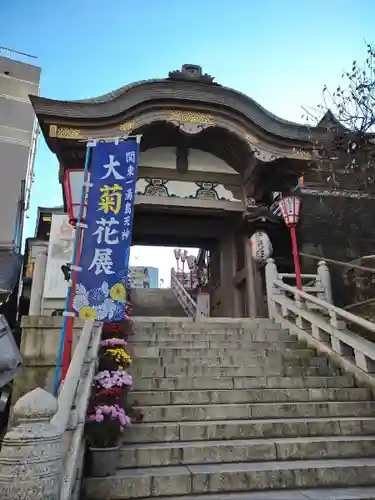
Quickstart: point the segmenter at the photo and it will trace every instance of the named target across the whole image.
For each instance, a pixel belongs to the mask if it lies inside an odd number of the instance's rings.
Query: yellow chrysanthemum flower
[[[115,349],[107,349],[106,352],[114,357],[117,363],[122,364],[128,365],[132,364],[132,359],[130,355],[123,349],[122,348],[119,348]]]
[[[79,311],[79,318],[83,320],[95,320],[97,315],[96,311],[94,308],[87,306],[86,307],[82,307]]]
[[[126,290],[125,286],[121,283],[117,283],[111,287],[110,292],[110,296],[113,300],[124,301],[126,298]]]

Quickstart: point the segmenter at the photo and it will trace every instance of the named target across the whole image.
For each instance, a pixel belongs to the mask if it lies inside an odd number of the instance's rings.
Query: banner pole
[[[77,279],[77,271],[76,266],[79,261],[82,236],[82,223],[84,204],[86,195],[90,155],[90,145],[88,142],[86,148],[84,171],[84,181],[82,186],[80,204],[73,251],[72,262],[73,271],[71,284],[68,288],[62,324],[58,354],[53,386],[53,392],[56,396],[59,387],[60,377],[60,370],[62,366],[64,356],[63,376],[65,376],[70,362],[70,350],[72,342],[72,333],[75,314],[71,310],[75,290],[75,286]]]
[[[127,263],[127,271],[128,269],[126,280],[126,284],[128,284],[129,274],[130,250],[131,252],[133,233],[134,212],[134,208],[133,210],[132,217],[132,224],[131,239],[128,251],[129,252],[125,254],[125,260]],[[135,136],[137,144],[137,153],[139,156],[140,147],[140,143],[142,139],[142,134],[141,136],[140,134]],[[127,314],[126,311],[126,303],[125,305],[125,318]],[[130,314],[127,315],[130,317]]]
[[[71,353],[74,322],[74,317],[70,315],[66,317],[66,332],[64,341],[62,358],[61,365],[61,376],[59,382],[63,381],[68,371],[71,358]],[[69,302],[67,310],[68,313],[73,313],[72,308],[74,296],[76,288],[78,273],[76,269],[79,263],[83,232],[81,227],[77,227],[77,232],[78,236],[77,241],[77,247],[76,252],[73,252],[73,256],[75,253],[75,259],[73,262],[75,269],[71,271],[71,282],[68,293],[69,297]]]

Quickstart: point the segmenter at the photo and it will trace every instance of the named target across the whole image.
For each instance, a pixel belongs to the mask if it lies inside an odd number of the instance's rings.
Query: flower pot
[[[96,388],[97,393],[95,394],[93,402],[94,405],[110,405],[117,404],[123,408],[126,404],[127,400],[127,396],[129,389],[128,387],[123,387],[119,389],[121,390],[116,390],[115,392],[107,394],[101,394],[103,390]]]
[[[118,463],[120,454],[120,445],[108,448],[101,448],[89,447],[89,468],[88,473],[90,477],[105,477],[110,476],[114,474],[117,468]]]

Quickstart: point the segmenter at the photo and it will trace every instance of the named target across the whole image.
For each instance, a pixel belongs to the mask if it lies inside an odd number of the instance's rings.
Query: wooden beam
[[[242,201],[212,200],[192,198],[164,197],[141,195],[136,195],[135,202],[135,211],[139,206],[142,211],[146,210],[150,213],[163,210],[176,213],[176,211],[193,212],[200,213],[202,216],[206,214],[209,209],[211,216],[226,216],[224,215],[243,213],[244,207]]]
[[[157,246],[183,247],[194,248],[204,248],[211,247],[215,245],[216,240],[212,239],[203,238],[199,238],[196,236],[159,235],[142,234],[133,233],[132,245]]]
[[[184,237],[203,239],[217,239],[227,226],[227,222],[220,218],[197,216],[183,216],[171,215],[167,213],[163,213],[151,215],[150,213],[140,214],[135,213],[133,232],[136,238],[140,238],[146,235],[154,235],[162,237],[170,236],[175,238]]]

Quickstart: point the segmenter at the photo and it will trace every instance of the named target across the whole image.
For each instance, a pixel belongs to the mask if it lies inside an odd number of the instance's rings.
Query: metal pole
[[[73,333],[74,319],[71,315],[66,318],[66,334],[64,346],[63,350],[62,363],[61,381],[64,380],[68,370],[71,358],[71,354],[73,337]],[[69,302],[67,311],[72,312],[73,301],[77,282],[78,274],[77,270],[73,270],[72,275],[71,285],[69,289],[70,291]],[[73,262],[74,266],[78,266],[80,258],[82,239],[83,233],[81,228],[77,228],[78,234],[77,251]]]
[[[60,379],[60,368],[62,364],[63,355],[67,344],[71,344],[72,342],[73,317],[71,319],[72,321],[66,322],[71,313],[70,310],[71,304],[74,297],[74,293],[73,286],[70,286],[68,289],[61,331],[59,348],[56,368],[53,387],[54,394],[56,395],[58,390]],[[81,222],[83,217],[83,210],[86,192],[86,187],[85,183],[87,182],[90,156],[90,145],[87,143],[84,172],[84,181],[82,187],[80,205],[78,217],[78,223]],[[74,266],[79,258],[79,244],[80,244],[82,228],[81,228],[79,223],[76,230],[72,261]],[[72,285],[73,285],[74,274],[78,271],[73,271],[72,280]],[[67,329],[67,324],[69,325],[69,329]],[[70,359],[69,358],[68,364],[69,366]]]
[[[298,251],[296,235],[296,230],[294,226],[291,226],[290,229],[292,243],[292,247],[294,263],[296,278],[297,289],[302,290],[302,284],[301,273],[300,268]]]

